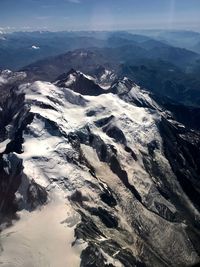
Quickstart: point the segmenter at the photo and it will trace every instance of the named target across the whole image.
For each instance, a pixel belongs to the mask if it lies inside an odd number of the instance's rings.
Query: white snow
[[[104,73],[99,78],[95,80],[97,84],[99,84],[100,85],[102,89],[107,90],[108,90],[113,82],[116,78],[116,77],[115,73],[111,70],[109,70],[105,69]]]
[[[101,81],[102,82],[108,78],[108,76],[112,74],[112,72],[108,70],[105,70],[104,74],[102,75],[100,79]]]
[[[66,158],[79,160],[78,152],[71,145],[66,137],[69,132],[75,132],[83,127],[88,126],[93,133],[98,136],[107,144],[113,145],[116,149],[122,167],[128,174],[129,183],[134,185],[144,201],[153,185],[153,178],[149,176],[143,165],[143,154],[148,153],[147,144],[154,140],[158,143],[158,147],[155,152],[157,157],[164,161],[162,154],[162,141],[156,124],[160,119],[159,113],[153,112],[146,108],[138,107],[123,101],[116,95],[110,93],[97,96],[83,96],[66,88],[60,88],[50,83],[37,81],[31,84],[21,85],[20,90],[26,92],[26,101],[31,104],[31,112],[35,113],[34,119],[24,134],[23,154],[19,155],[23,160],[24,173],[29,179],[33,179],[39,184],[50,189],[49,202],[42,208],[30,213],[23,211],[19,213],[20,219],[10,228],[3,231],[2,245],[4,249],[1,260],[3,267],[16,266],[32,267],[47,266],[58,267],[71,266],[75,267],[80,265],[80,252],[87,244],[72,247],[71,245],[74,240],[74,229],[79,221],[79,217],[67,199],[72,194],[74,190],[78,189],[86,195],[93,205],[98,205],[99,197],[94,188],[88,186],[88,182],[92,182],[99,188],[99,180],[104,184],[112,188],[121,199],[125,210],[129,209],[127,203],[134,201],[118,176],[114,174],[106,163],[100,161],[95,150],[88,145],[80,145],[85,157],[95,169],[98,179],[94,179],[90,174],[86,166],[76,165],[68,162]],[[122,130],[126,138],[127,146],[133,150],[138,160],[134,160],[129,153],[125,152],[123,144],[120,144],[95,125],[95,121],[113,115],[114,117],[109,124]],[[141,91],[138,87],[134,87],[129,94],[140,100],[150,101],[154,105],[150,97]],[[126,219],[119,207],[117,211],[122,226],[126,229]],[[121,267],[120,263],[107,256],[107,261]],[[95,111],[95,116],[87,116],[87,111]],[[151,218],[150,212],[145,210],[146,218]],[[74,75],[70,75],[69,83],[74,81]],[[70,222],[71,226],[62,223],[65,219]],[[130,238],[135,239],[134,233],[130,232]],[[48,107],[42,107],[39,102],[48,105]],[[121,237],[115,236],[120,243]],[[145,209],[137,204],[137,208]],[[130,246],[133,251],[137,249]],[[165,164],[167,170],[167,162]]]
[[[80,73],[86,78],[90,80],[95,81],[95,80],[92,76],[84,74],[85,73],[78,72]]]
[[[41,116],[46,119],[56,122],[61,131],[66,133],[70,131],[74,131],[77,129],[89,124],[92,130],[102,137],[103,139],[107,139],[109,142],[113,142],[102,130],[97,128],[94,124],[96,120],[113,115],[116,118],[113,123],[121,129],[122,129],[127,140],[127,144],[140,156],[140,151],[144,151],[147,143],[148,143],[155,139],[160,143],[161,142],[158,130],[155,122],[160,119],[159,114],[153,114],[147,109],[131,105],[119,99],[118,95],[108,94],[101,95],[97,97],[91,96],[86,96],[82,99],[86,102],[85,106],[79,106],[80,95],[71,91],[71,90],[63,88],[59,88],[49,83],[41,82],[36,82],[23,90],[29,90],[26,97],[29,102],[35,100],[40,101],[53,107],[55,109],[46,109],[40,107],[36,104],[31,106],[31,111]],[[44,149],[43,154],[47,150],[48,144],[53,144],[52,137],[47,137],[45,133],[43,138],[47,138],[47,142],[42,141]],[[36,118],[31,126],[34,130],[42,128],[40,118],[36,123]],[[98,110],[99,112],[93,117],[88,117],[85,115],[88,110]],[[31,142],[32,136],[27,139],[28,145],[27,151],[30,151],[30,144],[36,141]],[[71,103],[71,95],[68,100],[69,92],[74,98],[74,104]],[[53,99],[48,99],[50,95]],[[59,104],[57,103],[57,99],[59,99]],[[41,148],[40,144],[37,146]],[[59,143],[59,137],[57,141]],[[26,155],[26,150],[24,155]]]
[[[72,74],[71,75],[70,73],[69,78],[65,83],[65,86],[68,87],[72,85],[76,80],[76,76]]]
[[[3,252],[1,252],[1,267],[9,267],[13,266],[18,267],[62,267],[71,266],[76,267],[80,266],[80,253],[83,248],[85,248],[85,243],[72,246],[72,242],[74,241],[74,228],[80,219],[79,217],[70,206],[59,188],[54,188],[53,193],[51,196],[51,201],[45,206],[40,209],[30,213],[27,211],[23,211],[19,213],[21,219],[13,224],[15,225],[3,231],[1,238],[1,244],[3,247]]]
[[[6,79],[1,76],[0,77],[0,85],[3,84],[5,84],[7,82]]]
[[[7,144],[12,140],[9,139],[8,139],[4,140],[4,141],[0,143],[0,153],[3,153],[5,151]]]
[[[131,90],[129,93],[131,96],[140,102],[143,100],[144,101],[147,103],[148,103],[153,107],[154,107],[158,110],[160,110],[160,108],[156,102],[154,101],[153,100],[146,91],[142,90],[141,89],[139,86],[135,85]]]
[[[83,96],[86,102],[86,106],[80,106],[78,102],[80,95],[68,89],[64,88],[59,88],[49,83],[41,82],[36,82],[28,87],[27,100],[31,101],[36,99],[55,108],[53,110],[45,109],[33,104],[30,110],[48,120],[56,122],[60,130],[64,133],[72,132],[88,124],[93,132],[101,137],[105,142],[113,144],[121,154],[121,158],[124,163],[124,168],[131,174],[129,178],[141,195],[146,195],[150,189],[152,183],[151,179],[144,169],[141,152],[148,153],[147,148],[147,143],[156,140],[161,147],[161,139],[155,122],[160,119],[159,114],[152,114],[148,109],[135,106],[127,103],[120,99],[117,95],[109,94],[101,95],[97,97],[91,96]],[[54,158],[54,162],[60,162],[61,165],[65,165],[64,161],[58,158],[56,161],[55,152],[58,148],[62,150],[64,149],[69,152],[71,148],[59,137],[53,137],[48,135],[44,127],[44,123],[39,119],[35,119],[30,127],[38,136],[37,140],[27,136],[24,146],[25,153],[21,157],[29,159],[34,156],[41,158],[42,156],[47,159]],[[112,124],[122,129],[126,137],[128,146],[134,151],[138,158],[137,162],[127,157],[127,153],[124,154],[124,149],[101,130],[94,125],[94,121],[111,115],[116,116]],[[138,98],[145,98],[144,94],[140,93],[139,88],[136,87],[131,90],[131,94]],[[96,110],[99,112],[93,117],[88,117],[85,115],[88,110]],[[75,104],[68,102],[71,98],[66,92],[71,94],[76,99]],[[59,177],[64,177],[66,173],[62,173]],[[61,170],[56,170],[58,176]],[[51,178],[57,175],[51,173]],[[59,105],[55,102],[59,98]],[[51,101],[48,96],[52,97]],[[51,162],[45,165],[52,164]],[[44,174],[47,172],[43,170]],[[35,164],[38,166],[38,162]],[[26,170],[26,162],[25,167]]]
[[[123,267],[122,262],[121,264],[118,260],[114,259],[107,254],[102,250],[100,250],[102,254],[106,260],[106,261],[107,264],[111,264],[116,267]]]
[[[110,88],[110,84],[106,85],[102,84],[100,85],[102,89],[107,90]]]

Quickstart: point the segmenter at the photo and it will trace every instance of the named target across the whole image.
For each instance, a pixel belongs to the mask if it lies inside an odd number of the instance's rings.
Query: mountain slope
[[[16,105],[9,106],[17,96],[11,95],[9,101],[4,104],[3,111],[13,110],[12,116],[4,122],[1,146],[1,173],[6,173],[11,181],[19,181],[10,193],[11,197],[10,205],[15,205],[19,219],[12,227],[3,230],[1,261],[5,267],[8,262],[12,266],[16,260],[19,266],[29,266],[31,260],[33,266],[66,266],[67,262],[80,267],[126,266],[190,266],[200,261],[199,232],[200,227],[199,178],[200,170],[199,133],[188,129],[174,120],[171,114],[157,104],[146,91],[142,90],[128,79],[124,78],[113,83],[110,91],[96,95],[83,95],[63,86],[61,78],[55,84],[39,81],[19,86],[18,96],[21,100],[21,114],[17,114]],[[12,157],[17,158],[24,167],[23,172],[20,167],[20,177],[11,174],[5,164],[6,158],[13,162]],[[0,181],[0,191],[10,186]],[[78,75],[73,78],[78,87],[79,72],[73,71]],[[0,208],[5,200],[0,198]],[[5,217],[5,208],[1,212]],[[10,170],[14,169],[10,162]]]

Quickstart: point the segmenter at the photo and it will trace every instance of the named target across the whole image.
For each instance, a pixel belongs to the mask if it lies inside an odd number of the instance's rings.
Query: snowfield
[[[72,243],[74,239],[74,226],[80,219],[68,205],[64,195],[59,189],[55,187],[53,195],[50,195],[51,199],[48,204],[39,210],[32,212],[24,211],[19,213],[20,220],[16,222],[12,228],[9,228],[4,231],[1,237],[1,243],[4,249],[4,250],[1,256],[1,266],[6,267],[16,266],[17,267],[42,267],[40,266],[49,267],[53,267],[55,266],[62,267],[70,265],[73,266],[80,266],[80,251],[87,246],[84,244],[78,244],[72,247]]]

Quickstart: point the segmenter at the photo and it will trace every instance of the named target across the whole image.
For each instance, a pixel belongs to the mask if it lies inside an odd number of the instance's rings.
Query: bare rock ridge
[[[92,77],[87,76],[80,72],[73,69],[71,69],[67,74],[63,74],[57,78],[57,80],[54,84],[60,87],[65,87],[69,88],[75,92],[79,93],[83,95],[92,95],[96,96],[101,94],[105,92],[104,91],[100,86],[96,84],[92,78]]]
[[[7,218],[8,219],[13,216],[18,209],[19,209],[17,196],[15,194],[18,190],[22,182],[23,176],[23,160],[16,155],[24,152],[22,147],[23,141],[23,133],[29,123],[30,124],[32,122],[34,115],[30,111],[30,107],[25,102],[25,96],[23,93],[19,93],[14,90],[11,90],[10,94],[4,103],[2,103],[0,114],[0,126],[1,130],[0,135],[1,142],[0,153],[0,177],[1,175],[0,184],[0,221],[8,222]],[[31,206],[34,202],[30,199],[29,202]],[[42,205],[46,201],[43,197]],[[27,194],[31,192],[31,190],[27,190]],[[30,185],[34,181],[30,181]]]
[[[34,216],[45,217],[58,206],[54,217],[59,216],[60,202],[69,210],[67,214],[52,227],[63,227],[62,237],[66,235],[66,242],[70,242],[70,251],[76,251],[73,266],[90,267],[140,267],[144,266],[175,267],[179,266],[188,267],[200,262],[200,154],[200,135],[198,131],[191,130],[175,120],[172,114],[153,100],[149,94],[127,78],[110,80],[109,88],[105,90],[101,86],[101,81],[95,77],[89,77],[78,71],[73,70],[62,75],[53,83],[39,81],[20,85],[18,90],[14,90],[1,107],[0,180],[0,201],[1,225],[15,216],[19,216],[18,225],[27,217],[26,210],[30,211],[29,222],[34,224]],[[51,257],[47,257],[43,248],[47,243],[42,244],[36,235],[33,245],[29,239],[29,250],[33,252],[35,243],[40,249],[40,255],[47,265]],[[51,242],[57,242],[54,238],[54,229],[41,224],[43,235],[51,236]],[[17,255],[26,267],[27,261],[20,249]],[[71,230],[73,233],[70,240],[68,234]],[[63,253],[63,263],[61,258],[61,266],[65,266]],[[0,253],[5,258],[5,250]],[[15,227],[15,220],[10,230]],[[2,226],[2,233],[7,230]]]

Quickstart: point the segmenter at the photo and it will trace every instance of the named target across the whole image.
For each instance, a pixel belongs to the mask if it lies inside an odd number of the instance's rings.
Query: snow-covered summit
[[[3,262],[9,261],[13,266],[17,254],[19,264],[29,267],[29,254],[32,262],[41,266],[65,266],[70,263],[74,266],[126,266],[189,266],[200,261],[195,243],[198,238],[195,234],[199,226],[200,220],[198,204],[193,195],[198,194],[198,171],[196,146],[198,141],[190,143],[188,136],[194,141],[194,134],[170,122],[162,109],[151,98],[146,92],[126,78],[114,82],[110,90],[105,91],[98,86],[94,80],[80,72],[73,70],[61,76],[53,83],[38,81],[33,83],[21,85],[18,94],[23,96],[26,113],[19,117],[16,108],[10,123],[4,129],[21,129],[17,135],[9,135],[10,139],[0,143],[1,153],[5,153],[7,149],[23,162],[23,170],[20,183],[15,192],[15,202],[18,206],[20,219],[13,227],[11,236],[8,229],[3,231],[4,237],[2,244],[4,249],[2,256]],[[17,152],[12,142],[22,144],[22,153]],[[188,177],[191,185],[190,192],[187,191]],[[13,248],[14,240],[18,240],[18,246]],[[4,156],[7,166],[11,159]],[[175,158],[174,150],[179,156]],[[31,115],[29,121],[27,112]],[[20,111],[23,113],[23,104]]]

